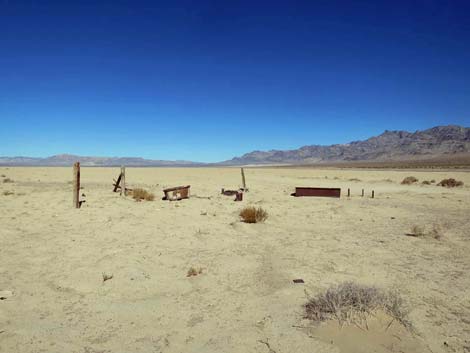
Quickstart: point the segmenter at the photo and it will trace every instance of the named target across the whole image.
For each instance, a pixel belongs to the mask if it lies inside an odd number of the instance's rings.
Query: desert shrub
[[[451,188],[449,187],[458,187],[463,186],[464,183],[455,179],[451,178],[447,178],[449,179],[444,179],[440,181],[437,185],[439,186]]]
[[[428,237],[436,239],[441,239],[443,235],[442,234],[442,230],[440,226],[436,224],[434,224],[430,230],[427,230],[425,226],[415,225],[412,226],[410,232],[405,235],[411,236],[418,237]]]
[[[14,181],[13,180],[9,178],[5,178],[3,181],[3,183],[13,183]]]
[[[246,223],[258,223],[263,222],[267,219],[268,215],[266,211],[260,207],[256,208],[257,207],[246,207],[245,208],[241,210],[239,215],[242,221]]]
[[[350,178],[349,181],[356,182],[360,182],[361,180],[357,178]]]
[[[187,277],[197,276],[198,274],[202,274],[203,270],[202,268],[198,268],[198,269],[194,267],[190,267],[190,268],[187,273]]]
[[[429,181],[425,180],[421,183],[424,185],[429,185],[432,183]]]
[[[4,191],[3,194],[5,196],[13,195],[15,193],[11,191]]]
[[[155,197],[153,193],[151,193],[144,189],[138,188],[137,188],[133,190],[132,193],[133,198],[137,201],[145,200],[149,201],[153,201]]]
[[[368,315],[372,315],[379,310],[382,310],[401,323],[406,327],[412,328],[407,318],[407,312],[404,308],[402,299],[397,293],[385,291],[373,286],[367,286],[351,282],[345,282],[331,287],[324,292],[313,298],[310,298],[304,306],[306,318],[316,322],[334,319],[338,320],[340,324],[349,323],[355,323],[364,321]]]
[[[433,183],[437,182],[433,179],[429,182]]]
[[[410,185],[415,183],[418,182],[418,179],[413,176],[407,176],[409,177],[405,177],[402,181],[401,184],[406,185]]]

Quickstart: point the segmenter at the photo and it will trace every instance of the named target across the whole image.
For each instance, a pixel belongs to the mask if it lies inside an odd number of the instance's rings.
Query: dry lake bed
[[[240,169],[234,168],[126,168],[126,181],[130,188],[142,187],[155,194],[155,201],[137,201],[112,192],[112,180],[118,176],[119,168],[81,168],[83,207],[74,210],[72,202],[72,168],[0,168],[0,352],[84,352],[199,352],[282,353],[307,352],[470,352],[470,172],[461,170],[390,170],[245,168],[248,191],[240,203],[220,193],[221,188],[236,189],[241,185]],[[384,328],[380,316],[372,317],[367,328],[330,322],[314,323],[304,318],[304,304],[330,287],[350,282],[398,292],[407,308],[412,330],[405,329],[396,323]],[[295,186],[341,187],[342,198],[292,197]],[[240,209],[250,205],[263,208],[269,215],[264,223],[249,224],[239,221]],[[163,188],[190,184],[192,198],[173,202],[161,200]],[[453,178],[465,182],[463,187],[449,188],[435,186],[443,178]],[[417,227],[437,236],[408,236]],[[399,184],[406,176],[415,176],[420,181],[412,185]],[[188,269],[197,268],[197,275],[188,277]],[[294,283],[293,279],[303,279],[304,283]],[[422,186],[424,180],[436,181]]]

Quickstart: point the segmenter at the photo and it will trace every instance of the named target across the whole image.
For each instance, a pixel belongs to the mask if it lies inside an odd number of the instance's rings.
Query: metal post
[[[73,164],[73,206],[76,208],[80,208],[79,191],[80,193],[80,164],[81,163],[77,162]]]

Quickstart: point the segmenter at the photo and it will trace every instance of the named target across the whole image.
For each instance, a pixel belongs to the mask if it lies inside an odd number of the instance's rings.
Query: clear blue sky
[[[96,1],[0,0],[0,155],[45,156],[62,153],[107,156],[138,156],[157,159],[180,159],[209,162],[224,160],[253,150],[288,149],[304,145],[342,143],[369,137],[385,130],[413,130],[448,124],[470,125],[470,0],[378,1],[225,1]]]

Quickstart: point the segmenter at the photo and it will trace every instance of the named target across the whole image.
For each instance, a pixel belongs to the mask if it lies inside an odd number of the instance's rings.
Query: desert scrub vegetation
[[[14,192],[10,191],[6,190],[8,191],[4,191],[2,194],[5,196],[15,195],[14,194]]]
[[[367,317],[374,314],[379,311],[383,311],[393,319],[391,323],[395,320],[407,328],[411,330],[411,323],[407,320],[408,313],[404,306],[402,298],[395,292],[382,290],[374,286],[368,286],[359,284],[352,282],[345,282],[336,286],[332,286],[322,293],[313,298],[309,298],[308,302],[304,305],[305,313],[305,318],[316,322],[328,320],[338,320],[340,325],[347,324],[365,325],[367,328]]]
[[[447,178],[449,179],[444,179],[440,181],[437,185],[438,186],[446,187],[450,188],[453,187],[459,187],[464,185],[464,183],[455,179],[451,178]]]
[[[263,222],[268,218],[268,214],[265,210],[260,207],[256,208],[257,207],[249,206],[251,207],[246,207],[241,210],[239,214],[240,217],[243,222],[248,223],[258,223]]]
[[[191,277],[196,276],[200,274],[202,274],[203,270],[204,269],[200,268],[190,267],[187,273],[187,276],[185,277]]]
[[[144,189],[140,188],[135,188],[137,189],[133,189],[132,193],[132,197],[137,201],[145,200],[148,201],[153,201],[155,197],[153,193],[151,193]]]
[[[419,181],[418,180],[416,177],[412,176],[407,176],[409,177],[405,177],[402,181],[401,184],[406,185],[410,185],[415,183]]]
[[[430,229],[424,226],[418,225],[413,225],[411,228],[409,233],[406,233],[406,235],[411,236],[425,238],[425,237],[432,238],[439,240],[443,237],[442,230],[440,226],[436,224],[433,224],[430,228]]]
[[[5,178],[4,180],[3,178],[3,183],[13,183],[14,181],[13,180],[9,178]]]
[[[424,180],[424,182],[423,180],[421,184],[424,185],[431,185],[431,182],[427,180]]]

